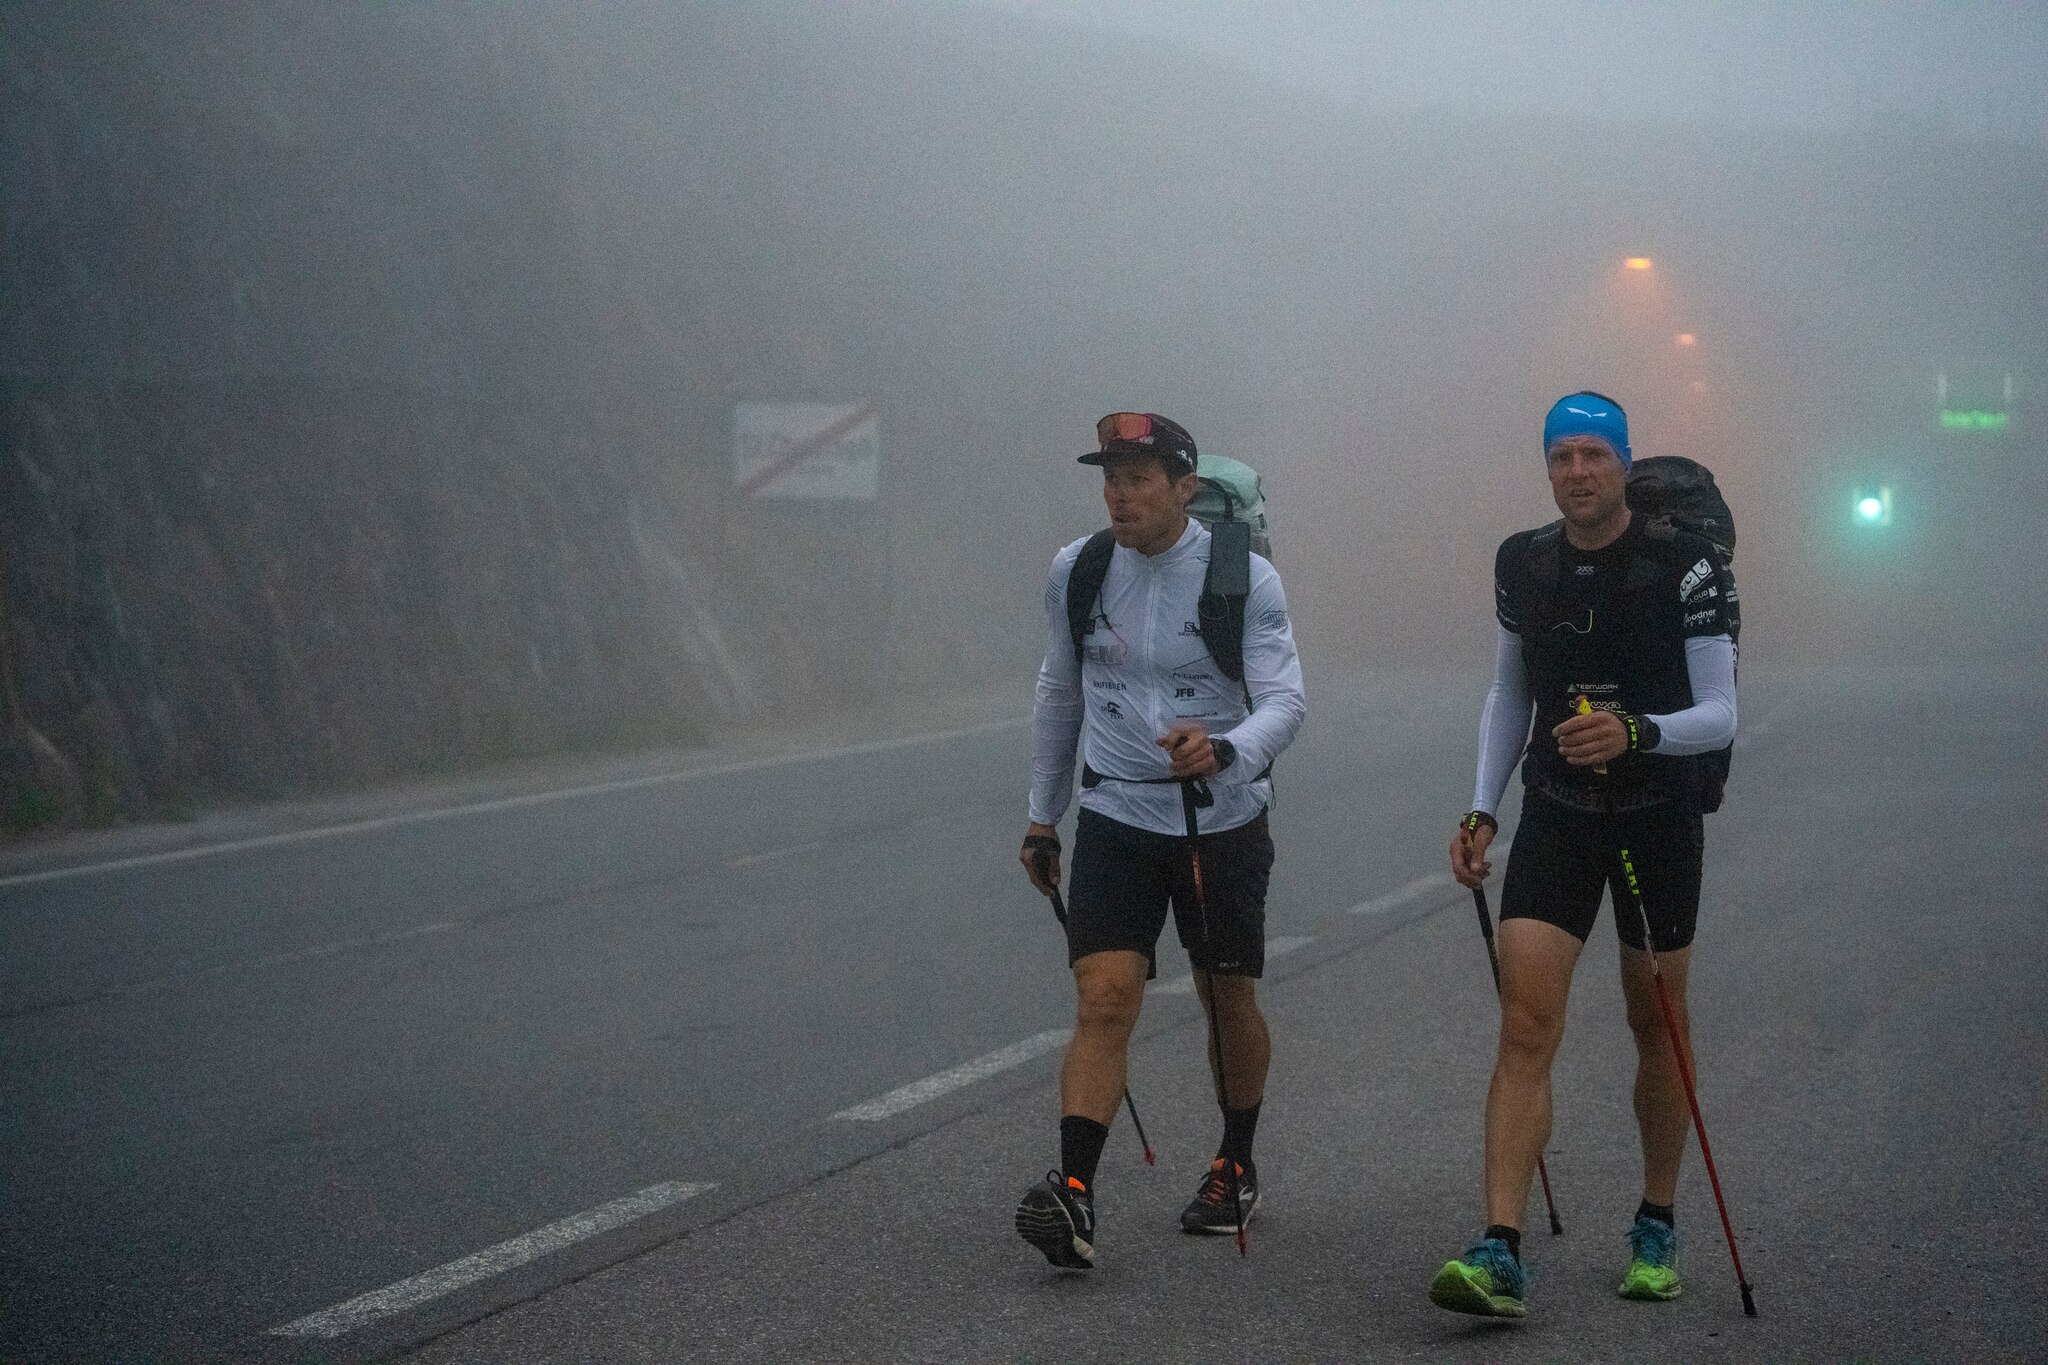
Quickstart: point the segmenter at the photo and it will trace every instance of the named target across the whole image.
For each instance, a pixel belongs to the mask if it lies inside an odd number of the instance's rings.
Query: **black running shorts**
[[[1612,887],[1618,937],[1625,945],[1643,947],[1642,922],[1621,873],[1620,848],[1629,850],[1657,951],[1676,951],[1693,942],[1699,905],[1703,859],[1703,817],[1673,801],[1615,815],[1575,811],[1531,791],[1526,795],[1520,823],[1513,840],[1501,900],[1501,918],[1532,918],[1558,926],[1584,943],[1596,920],[1603,890]]]
[[[1156,946],[1171,904],[1179,937],[1193,965],[1217,974],[1258,978],[1263,972],[1265,901],[1274,850],[1265,813],[1237,828],[1199,836],[1206,915],[1194,903],[1190,850],[1185,836],[1170,836],[1131,826],[1084,808],[1079,814],[1068,896],[1069,964],[1096,952],[1119,950],[1142,952],[1148,960],[1148,978],[1156,975]],[[1204,952],[1204,917],[1209,951]]]

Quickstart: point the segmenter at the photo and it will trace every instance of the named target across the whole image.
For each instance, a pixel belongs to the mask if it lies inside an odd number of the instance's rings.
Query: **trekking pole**
[[[1645,952],[1648,956],[1651,974],[1683,1087],[1737,1278],[1745,1315],[1754,1318],[1758,1316],[1750,1285],[1743,1270],[1696,1095],[1693,1073],[1678,1031],[1675,1014],[1659,968],[1651,937],[1650,925],[1628,848],[1620,847],[1620,858],[1625,880],[1643,929]]]
[[[1483,887],[1473,887],[1472,893],[1498,998],[1501,990],[1499,961],[1496,950],[1489,908]],[[1539,1153],[1537,1160],[1537,1168],[1548,1211],[1552,1236],[1562,1235],[1563,1230],[1554,1200],[1551,1186],[1543,1156]]]
[[[1191,861],[1192,885],[1201,934],[1203,963],[1198,967],[1206,987],[1203,992],[1219,1103],[1227,1124],[1230,1109],[1218,1006],[1214,996],[1214,973],[1207,964],[1213,957],[1207,914],[1199,842],[1197,780],[1182,780],[1181,785],[1185,821]],[[1248,1240],[1242,1205],[1240,1167],[1234,1156],[1226,1154],[1223,1159],[1228,1179],[1228,1189],[1237,1218],[1236,1241],[1241,1257],[1248,1256]]]
[[[1050,890],[1049,894],[1056,919],[1064,930],[1067,923],[1067,913],[1061,893],[1050,875],[1050,851],[1040,847],[1034,854],[1034,862]],[[1130,1115],[1136,1134],[1140,1140],[1146,1164],[1156,1165],[1155,1153],[1145,1133],[1127,1084],[1122,1097]]]

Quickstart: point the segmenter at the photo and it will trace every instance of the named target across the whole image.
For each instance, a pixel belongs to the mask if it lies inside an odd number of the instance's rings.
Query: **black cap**
[[[1097,422],[1100,449],[1083,454],[1077,462],[1099,466],[1112,458],[1131,455],[1163,456],[1171,463],[1177,461],[1185,466],[1183,472],[1193,472],[1197,466],[1197,448],[1192,436],[1177,422],[1154,413],[1112,413]]]

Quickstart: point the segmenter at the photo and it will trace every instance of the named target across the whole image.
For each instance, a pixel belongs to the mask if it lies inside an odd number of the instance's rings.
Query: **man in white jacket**
[[[1185,511],[1199,485],[1196,445],[1184,428],[1154,413],[1114,413],[1098,422],[1099,449],[1079,458],[1102,469],[1113,540],[1097,596],[1078,631],[1069,619],[1068,588],[1091,537],[1069,544],[1054,557],[1045,595],[1046,648],[1037,683],[1029,825],[1020,858],[1036,889],[1057,894],[1061,855],[1055,827],[1072,799],[1078,743],[1083,780],[1066,926],[1079,1007],[1061,1078],[1060,1166],[1026,1192],[1015,1213],[1018,1232],[1058,1267],[1081,1270],[1095,1264],[1093,1189],[1099,1156],[1125,1089],[1127,1051],[1169,905],[1211,1023],[1211,1066],[1224,1116],[1224,1138],[1181,1225],[1189,1232],[1237,1232],[1259,1198],[1251,1151],[1270,1054],[1269,1034],[1254,993],[1264,960],[1264,905],[1274,849],[1267,826],[1271,763],[1295,736],[1306,712],[1301,674],[1280,579],[1268,560],[1252,554],[1242,630],[1242,682],[1230,678],[1211,651],[1198,606],[1210,560],[1212,534]]]

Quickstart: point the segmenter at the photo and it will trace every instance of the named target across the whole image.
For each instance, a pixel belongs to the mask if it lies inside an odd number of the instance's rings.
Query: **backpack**
[[[1682,456],[1656,456],[1636,460],[1629,470],[1625,496],[1630,509],[1654,525],[1660,522],[1708,540],[1715,552],[1717,573],[1721,580],[1732,639],[1740,640],[1740,608],[1731,573],[1736,536],[1730,511],[1709,469]]]
[[[1224,456],[1199,456],[1200,489],[1188,508],[1189,513],[1212,533],[1211,555],[1197,607],[1202,638],[1225,676],[1242,685],[1244,610],[1250,587],[1250,555],[1254,550],[1271,559],[1270,541],[1262,483],[1252,467]],[[1115,545],[1112,530],[1104,529],[1089,538],[1072,564],[1066,590],[1066,612],[1077,663],[1084,657],[1084,642]]]
[[[1201,487],[1189,504],[1188,513],[1213,531],[1219,522],[1242,521],[1251,527],[1250,548],[1271,561],[1272,553],[1262,482],[1256,470],[1241,462],[1224,456],[1201,456],[1198,472]]]

